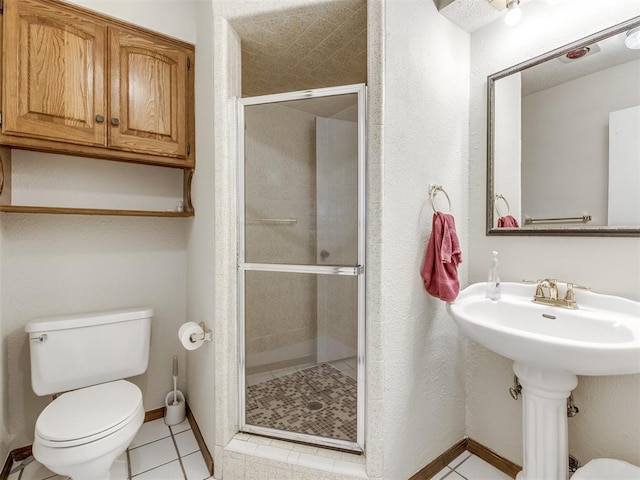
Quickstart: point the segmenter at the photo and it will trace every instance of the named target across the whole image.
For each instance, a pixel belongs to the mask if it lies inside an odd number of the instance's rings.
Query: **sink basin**
[[[611,375],[640,373],[640,303],[618,297],[599,294],[588,291],[575,291],[578,306],[575,310],[532,303],[536,285],[506,282],[501,284],[501,300],[493,301],[485,298],[486,285],[482,283],[472,285],[461,291],[455,302],[447,304],[448,311],[464,334],[481,345],[497,353],[522,364],[578,375]]]

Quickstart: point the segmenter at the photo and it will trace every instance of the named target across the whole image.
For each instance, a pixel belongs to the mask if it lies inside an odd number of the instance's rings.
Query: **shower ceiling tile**
[[[365,0],[342,0],[336,2],[234,20],[233,25],[241,39],[242,51],[242,83],[243,97],[355,83],[365,83],[367,74],[366,45],[367,12]]]

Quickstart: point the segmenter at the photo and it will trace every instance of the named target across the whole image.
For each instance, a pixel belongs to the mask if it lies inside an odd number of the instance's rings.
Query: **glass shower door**
[[[239,224],[240,359],[241,409],[240,427],[244,431],[354,450],[363,449],[362,415],[364,406],[364,306],[364,137],[365,89],[362,85],[241,99],[239,110],[241,176],[239,182],[241,212]]]

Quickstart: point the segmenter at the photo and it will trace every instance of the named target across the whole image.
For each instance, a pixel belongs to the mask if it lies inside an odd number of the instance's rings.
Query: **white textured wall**
[[[471,34],[470,196],[469,251],[469,283],[484,281],[491,251],[500,251],[502,281],[518,281],[524,278],[553,277],[591,286],[595,291],[620,295],[640,301],[640,239],[633,238],[485,237],[486,113],[486,76],[587,35],[640,14],[640,3],[636,0],[617,0],[613,2],[602,2],[598,0],[566,0],[553,7],[541,1],[523,4],[523,19],[518,26],[509,29],[501,20]],[[640,396],[639,376],[581,378],[574,396],[581,413],[569,421],[569,450],[584,462],[591,458],[607,456],[624,459],[640,465],[640,418],[637,413]],[[509,361],[472,343],[469,347],[467,377],[467,435],[516,462],[521,464],[521,402],[512,401],[506,390],[513,378]]]
[[[23,326],[31,319],[41,316],[146,305],[154,309],[149,367],[146,373],[132,380],[142,388],[145,408],[149,410],[164,406],[164,394],[171,389],[171,361],[174,354],[180,354],[183,365],[185,356],[174,334],[186,316],[186,233],[188,220],[151,218],[2,214],[0,249],[1,317],[3,386],[2,390],[0,430],[2,437],[0,452],[4,458],[5,450],[31,444],[35,419],[50,398],[36,397],[31,390],[28,342]],[[193,42],[194,20],[192,2],[174,0],[155,2],[151,9],[147,1],[95,1],[74,2],[109,14]],[[110,175],[120,168],[113,163],[113,171],[107,166],[112,163],[88,160],[96,165],[95,170],[83,169],[84,180],[80,177],[70,183],[80,190],[96,175]],[[20,171],[33,173],[39,169],[35,164],[51,157],[45,154],[20,152],[17,156]],[[148,170],[132,167],[127,172],[141,184],[149,181]],[[56,182],[55,173],[43,167],[39,172]],[[114,181],[112,193],[117,196],[120,192]],[[182,375],[179,385],[184,389],[186,376]],[[74,161],[66,159],[68,166]]]
[[[195,11],[196,6],[202,0],[65,0],[71,3],[76,4],[131,23],[165,34],[190,43],[196,44]]]
[[[464,349],[462,337],[445,310],[445,303],[428,295],[424,290],[420,272],[433,214],[428,198],[428,183],[443,185],[450,198],[462,246],[464,263],[459,273],[463,284],[467,274],[469,232],[467,227],[468,183],[469,36],[438,13],[432,1],[388,0],[385,7],[386,32],[383,178],[382,259],[382,314],[384,347],[384,479],[405,480],[465,436]]]
[[[64,155],[46,154],[24,150],[13,150],[12,155],[12,205],[45,206],[85,208],[90,206],[96,208],[134,210],[154,210],[158,211],[175,210],[183,197],[183,173],[179,169],[129,163],[89,159]]]
[[[213,186],[214,172],[213,103],[214,91],[212,86],[214,74],[213,61],[213,16],[211,2],[196,2],[197,21],[195,86],[196,102],[196,143],[197,165],[192,184],[193,201],[196,214],[192,221],[188,236],[187,265],[187,316],[189,321],[204,322],[214,331],[213,336],[218,340],[219,332],[215,329],[216,307],[214,300],[214,273],[216,269],[216,253],[213,248],[214,228],[214,191]],[[214,412],[215,387],[214,382],[214,342],[205,342],[201,348],[187,353],[187,401],[197,422],[206,444],[212,454],[215,443],[216,419]]]
[[[2,219],[2,285],[1,311],[6,349],[8,428],[11,449],[31,444],[36,418],[51,397],[37,397],[31,390],[28,336],[24,333],[24,325],[34,318],[61,314],[142,306],[154,308],[149,366],[146,373],[131,379],[142,388],[145,410],[164,406],[164,394],[171,389],[171,359],[181,351],[174,332],[185,317],[186,269],[185,234],[185,220],[165,219],[3,214]]]
[[[214,4],[214,173],[203,185],[213,190],[215,209],[214,220],[215,278],[214,299],[216,303],[216,313],[214,319],[215,365],[207,365],[199,369],[199,374],[190,376],[197,388],[203,382],[214,380],[217,393],[210,415],[215,415],[216,421],[214,456],[216,478],[223,478],[223,470],[227,468],[223,460],[225,447],[238,430],[238,381],[239,375],[237,341],[237,286],[236,183],[236,138],[236,99],[241,95],[241,40],[225,18],[216,15]],[[202,397],[199,402],[211,402],[210,398]]]

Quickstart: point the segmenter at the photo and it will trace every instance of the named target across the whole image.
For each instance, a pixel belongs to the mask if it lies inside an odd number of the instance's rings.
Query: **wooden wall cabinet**
[[[185,213],[192,212],[189,190],[195,162],[194,79],[194,46],[58,0],[5,0],[2,21],[2,108],[0,145],[31,150],[157,165],[183,169],[185,176]],[[10,162],[6,153],[0,159],[5,159],[0,175],[5,181],[10,175]]]

